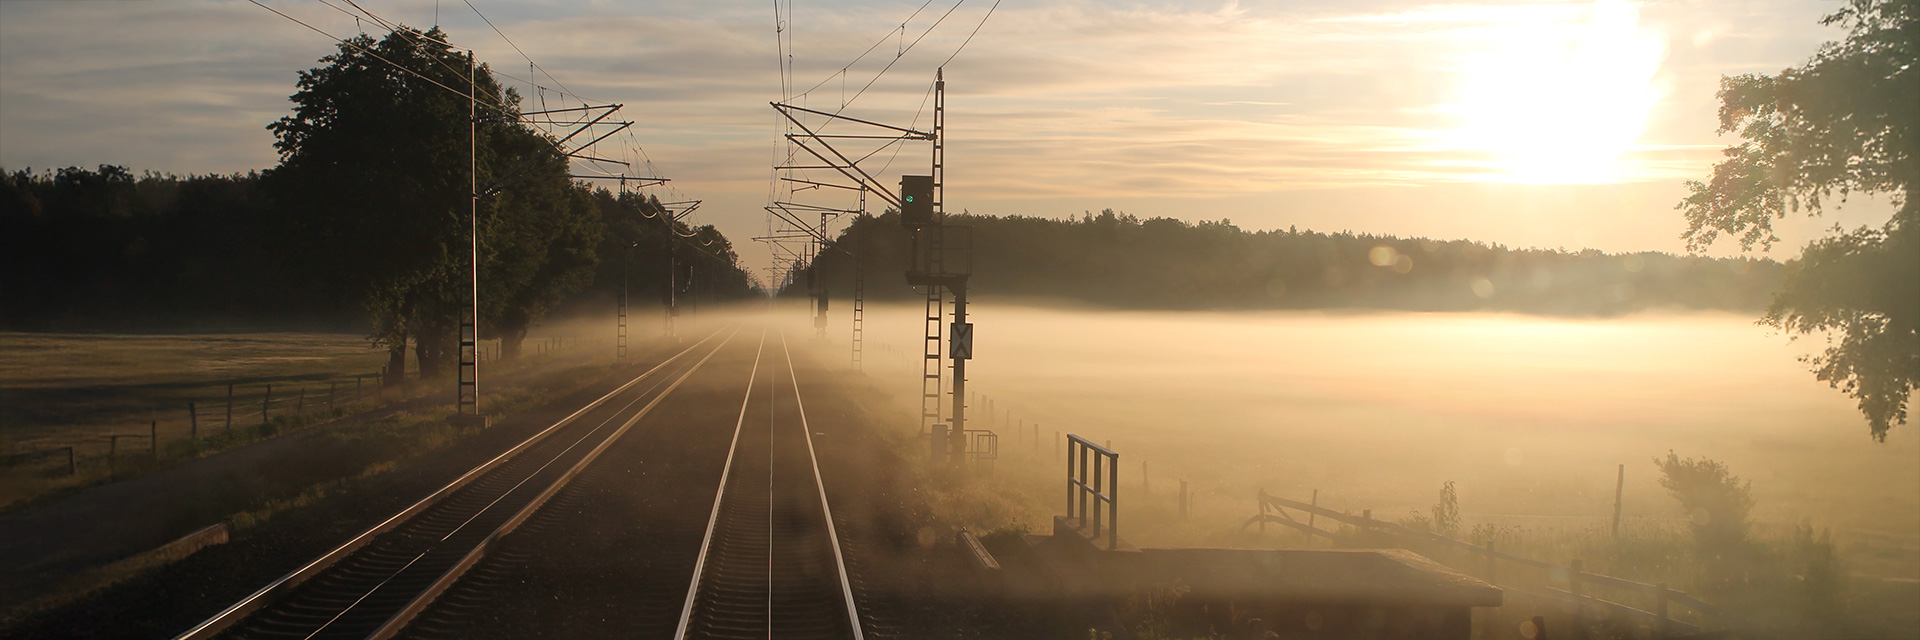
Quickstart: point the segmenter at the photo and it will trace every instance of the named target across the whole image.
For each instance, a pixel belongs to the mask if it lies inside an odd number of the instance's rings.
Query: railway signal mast
[[[828,187],[859,191],[863,202],[869,192],[899,212],[903,224],[914,233],[912,251],[906,274],[907,282],[925,295],[925,333],[923,345],[921,432],[930,436],[936,455],[959,467],[967,458],[965,368],[972,351],[972,325],[966,319],[967,280],[970,274],[970,227],[946,225],[943,203],[945,101],[943,71],[936,71],[933,93],[933,125],[930,131],[901,127],[783,103],[771,103],[790,125],[786,140],[812,160],[796,161],[775,168],[784,172],[831,170],[844,182],[831,183],[785,176],[781,179],[815,188]],[[847,140],[880,141],[883,147],[910,141],[932,142],[930,174],[901,176],[897,191],[860,164],[877,154],[850,155],[835,146]],[[818,227],[798,218],[794,204],[777,202],[767,210],[797,230],[789,238],[804,237],[821,246],[834,245],[826,234],[826,215]],[[861,134],[824,134],[825,124],[843,122],[868,128]],[[953,295],[954,315],[949,326],[943,309],[947,295]],[[953,371],[951,388],[943,388],[945,364],[951,359]],[[943,396],[951,398],[951,413],[943,416]],[[809,125],[808,116],[824,118],[822,125]],[[935,428],[944,416],[949,418],[943,428]],[[864,310],[855,308],[856,319]]]
[[[953,298],[953,316],[945,355],[952,360],[951,417],[947,433],[931,433],[932,438],[948,437],[947,454],[955,467],[965,464],[969,441],[966,426],[966,362],[972,358],[973,326],[967,319],[967,286],[970,273],[971,227],[946,225],[943,202],[945,157],[944,70],[937,70],[933,98],[931,173],[923,176],[909,175],[901,176],[901,223],[911,231],[913,237],[906,279],[910,285],[923,288],[926,296],[924,365],[922,374],[923,422],[927,417],[929,401],[938,416],[943,294],[950,293]]]
[[[918,10],[836,73],[805,90],[794,93],[792,31],[787,19],[793,9],[776,0],[774,21],[784,99],[771,104],[783,118],[784,163],[776,166],[775,196],[767,211],[790,227],[766,239],[775,244],[776,262],[784,250],[794,258],[789,264],[805,267],[821,248],[837,248],[828,232],[832,216],[844,213],[864,213],[869,193],[900,214],[913,239],[905,280],[926,298],[921,382],[921,433],[927,435],[933,460],[963,467],[969,459],[989,459],[997,455],[997,439],[991,432],[966,430],[966,361],[972,358],[972,325],[965,316],[970,272],[971,228],[946,224],[944,209],[945,127],[944,67],[962,52],[999,6],[998,0],[986,9],[979,22],[941,63],[934,65],[935,80],[928,93],[934,105],[931,131],[916,129],[925,101],[909,126],[904,127],[846,116],[842,113],[935,30],[960,4],[956,4],[907,42],[907,25],[922,13]],[[879,179],[906,142],[931,142],[931,163],[927,174],[901,176],[897,189]],[[857,210],[824,207],[809,210],[778,195],[818,189],[857,191],[861,197]],[[892,38],[899,33],[897,52],[864,84],[848,96],[846,80],[853,67]],[[853,361],[859,367],[864,326],[864,281],[860,257],[848,251],[854,262]],[[838,109],[831,112],[803,107],[805,99],[835,77],[843,81]],[[826,290],[813,285],[816,324],[824,322]],[[952,387],[943,388],[945,360],[953,361]],[[954,315],[949,325],[944,310],[947,295],[953,295]],[[951,414],[943,424],[943,394],[951,393]],[[784,243],[805,240],[805,251],[786,249]],[[821,213],[817,227],[801,213]],[[871,169],[874,158],[886,158],[878,169]],[[813,178],[806,172],[820,172],[828,178]],[[826,131],[836,126],[856,132]],[[841,146],[865,148],[845,152]],[[892,146],[894,154],[881,154]]]

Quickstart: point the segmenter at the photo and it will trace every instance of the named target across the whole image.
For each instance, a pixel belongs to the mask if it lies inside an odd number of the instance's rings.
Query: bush
[[[1425,531],[1448,537],[1456,537],[1460,531],[1461,521],[1459,513],[1457,492],[1453,481],[1446,481],[1442,488],[1439,501],[1430,508],[1431,515],[1425,514],[1415,511],[1410,513],[1408,517],[1397,521],[1397,524],[1414,530]]]
[[[1653,459],[1663,475],[1659,483],[1676,498],[1691,517],[1693,537],[1702,550],[1714,555],[1745,542],[1750,525],[1750,513],[1753,506],[1750,482],[1744,482],[1732,475],[1724,464],[1707,459],[1681,459],[1671,450],[1665,459]]]

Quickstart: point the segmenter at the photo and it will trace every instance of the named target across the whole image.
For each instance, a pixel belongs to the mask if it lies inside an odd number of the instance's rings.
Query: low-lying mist
[[[1110,442],[1122,454],[1122,496],[1139,494],[1143,458],[1149,466],[1152,494],[1169,496],[1182,478],[1192,483],[1201,506],[1251,516],[1257,489],[1305,501],[1316,488],[1325,506],[1392,519],[1431,506],[1444,482],[1457,482],[1461,512],[1469,524],[1601,523],[1612,514],[1617,465],[1625,464],[1624,512],[1627,522],[1682,521],[1687,516],[1659,485],[1654,458],[1673,453],[1722,461],[1752,486],[1759,524],[1803,524],[1920,541],[1920,452],[1910,427],[1896,428],[1883,445],[1870,440],[1850,399],[1813,378],[1796,358],[1806,349],[1738,314],[1637,315],[1597,321],[1481,313],[1155,312],[1087,311],[987,303],[969,307],[976,335],[969,371],[971,428],[993,428],[1000,434],[1004,465],[1039,465],[1050,480],[1056,430]],[[922,312],[920,306],[888,305],[866,310],[866,371],[908,404],[917,403]],[[836,306],[828,340],[843,351],[849,339],[847,308]],[[1049,483],[1035,498],[1054,510],[1060,491]],[[1036,455],[1031,432],[1016,434],[1021,421],[1041,431]]]

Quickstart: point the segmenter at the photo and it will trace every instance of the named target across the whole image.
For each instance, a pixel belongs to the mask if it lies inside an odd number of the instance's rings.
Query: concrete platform
[[[1315,603],[1417,604],[1456,607],[1497,607],[1503,603],[1503,590],[1409,551],[1398,549],[1360,550],[1144,549],[1133,555],[1113,557],[1114,569],[1149,582],[1182,582],[1194,597]]]
[[[1136,548],[1120,539],[1112,550],[1107,537],[1064,517],[1055,519],[1053,535],[1027,535],[1024,546],[1001,558],[1007,569],[1007,595],[1012,599],[1052,601],[1056,606],[1095,609],[1138,601],[1146,593],[1169,605],[1165,615],[1187,627],[1227,630],[1230,637],[1341,638],[1467,640],[1472,630],[1472,608],[1500,606],[1504,600],[1503,590],[1406,550],[1289,550],[1190,548]]]

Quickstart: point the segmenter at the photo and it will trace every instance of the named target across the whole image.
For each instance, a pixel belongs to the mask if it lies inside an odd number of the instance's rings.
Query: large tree
[[[1883,440],[1890,427],[1906,422],[1908,401],[1920,378],[1920,226],[1920,203],[1912,197],[1920,169],[1920,0],[1853,0],[1822,22],[1848,28],[1845,40],[1825,45],[1807,64],[1772,75],[1752,74],[1722,78],[1719,132],[1739,134],[1743,142],[1727,148],[1708,182],[1688,182],[1691,193],[1680,205],[1690,225],[1684,237],[1695,251],[1708,247],[1724,234],[1736,237],[1742,249],[1766,248],[1778,240],[1771,224],[1791,212],[1818,215],[1827,204],[1857,192],[1879,194],[1893,202],[1897,212],[1881,227],[1842,231],[1811,242],[1793,264],[1764,321],[1791,334],[1822,334],[1829,340],[1823,354],[1808,358],[1817,377],[1855,397],[1875,439]]]
[[[480,189],[490,192],[478,206],[482,335],[503,338],[512,354],[529,327],[559,300],[583,287],[591,275],[600,228],[580,189],[566,177],[566,161],[543,134],[518,122],[518,95],[496,83],[483,65],[471,72],[467,55],[447,45],[444,32],[399,28],[379,40],[363,34],[344,43],[318,67],[300,74],[294,112],[271,125],[282,162],[266,176],[283,214],[293,216],[303,241],[301,260],[322,277],[340,284],[372,314],[372,340],[389,351],[390,377],[403,370],[405,349],[411,337],[424,375],[436,374],[454,357],[459,323],[466,316],[471,293],[468,240],[470,90],[479,104],[472,162]]]

